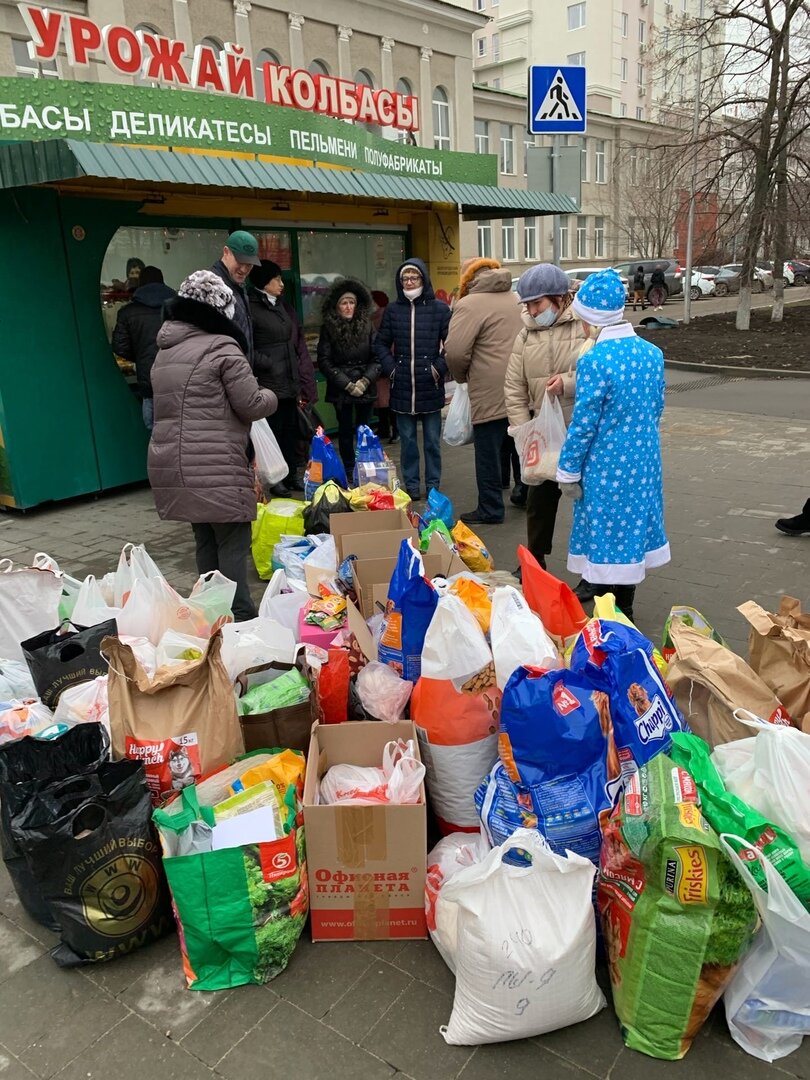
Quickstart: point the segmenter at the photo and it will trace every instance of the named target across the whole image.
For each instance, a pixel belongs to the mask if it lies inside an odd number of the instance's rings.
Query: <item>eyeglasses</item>
[[[408,282],[413,282],[417,283],[422,280],[421,275],[415,274],[413,275],[403,275],[401,279],[403,283]]]

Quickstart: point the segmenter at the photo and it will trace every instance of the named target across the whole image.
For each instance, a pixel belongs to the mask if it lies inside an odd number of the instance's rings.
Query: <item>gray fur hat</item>
[[[218,275],[208,270],[198,270],[189,275],[181,284],[178,290],[178,295],[182,297],[206,304],[218,311],[228,318],[233,319],[235,308],[234,295],[232,291]]]
[[[518,280],[516,289],[519,300],[523,303],[546,296],[559,296],[564,295],[570,291],[571,285],[569,277],[556,265],[549,263],[538,263],[525,271]]]

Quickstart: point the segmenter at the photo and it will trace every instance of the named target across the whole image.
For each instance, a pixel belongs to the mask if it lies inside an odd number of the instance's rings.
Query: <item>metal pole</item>
[[[552,135],[551,169],[551,193],[556,195],[559,185],[559,164],[561,141],[560,135]],[[555,215],[553,220],[552,262],[559,266],[560,258],[560,217]]]
[[[691,318],[691,299],[693,250],[697,177],[699,158],[697,143],[700,120],[700,104],[702,71],[704,0],[700,0],[699,20],[701,24],[695,78],[694,103],[692,134],[693,160],[688,211],[686,257],[686,264],[684,274],[684,301],[683,324],[688,325]]]

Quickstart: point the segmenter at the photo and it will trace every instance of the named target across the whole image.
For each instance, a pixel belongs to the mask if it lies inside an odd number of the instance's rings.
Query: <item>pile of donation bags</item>
[[[73,886],[45,883],[46,866],[25,829],[45,826],[25,801],[54,782],[108,800],[131,778],[101,771],[124,765],[155,812],[145,824],[159,886],[150,918],[122,938],[118,953],[162,932],[171,895],[188,986],[207,990],[272,978],[287,962],[311,909],[340,891],[351,893],[372,875],[355,860],[379,841],[378,814],[429,807],[443,838],[426,858],[425,919],[432,939],[457,978],[453,1010],[441,1032],[448,1042],[468,1045],[528,1037],[585,1020],[607,1004],[594,979],[598,952],[606,957],[616,1012],[627,1046],[659,1058],[682,1058],[714,1005],[723,997],[730,1032],[748,1052],[770,1061],[794,1051],[810,1021],[805,985],[810,966],[810,724],[805,691],[810,627],[794,601],[772,614],[743,605],[751,627],[751,664],[736,656],[697,610],[673,609],[658,650],[603,596],[590,620],[569,588],[519,550],[523,583],[495,571],[485,544],[455,523],[449,501],[436,491],[423,515],[344,509],[333,491],[326,491],[328,532],[311,534],[316,561],[274,570],[254,625],[215,624],[228,616],[214,611],[206,633],[184,637],[164,612],[141,641],[111,633],[98,644],[104,674],[87,664],[88,678],[57,697],[106,682],[101,717],[71,716],[53,740],[13,735],[5,748],[38,747],[19,763],[0,752],[4,854],[18,889],[61,927],[62,941],[82,963],[104,956],[74,934],[57,903]],[[307,777],[303,761],[312,717],[322,732],[390,730],[355,761],[320,752]],[[384,937],[383,900],[364,913],[350,894],[345,937]],[[0,677],[43,709],[44,684],[26,684],[22,657],[12,653]],[[52,565],[31,570],[58,579],[53,622],[30,627],[30,636],[57,631],[68,589]],[[106,605],[125,611],[149,564],[126,552],[134,580]],[[62,740],[92,729],[103,741],[62,764]],[[408,864],[381,875],[380,891],[398,888],[419,862],[409,853]],[[324,848],[342,836],[325,870]],[[94,827],[81,819],[78,834],[87,841]],[[54,765],[40,760],[54,747]],[[225,926],[239,928],[229,944]]]

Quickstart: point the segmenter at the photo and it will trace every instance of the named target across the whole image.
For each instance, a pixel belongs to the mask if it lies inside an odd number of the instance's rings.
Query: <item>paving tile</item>
[[[199,1022],[182,1040],[182,1046],[208,1066],[215,1066],[224,1055],[274,1008],[280,999],[268,986],[250,985],[237,988],[227,995],[227,999]]]
[[[44,946],[21,929],[4,916],[0,915],[0,984],[39,957],[44,953]]]
[[[360,1044],[415,1080],[450,1080],[458,1075],[472,1055],[472,1048],[447,1046],[438,1028],[449,1019],[453,1003],[443,994],[425,985],[414,981],[363,1040]]]
[[[381,959],[391,962],[400,954],[405,947],[406,941],[392,939],[383,941],[357,942],[358,947]]]
[[[74,1060],[57,1074],[58,1080],[215,1080],[214,1074],[191,1054],[163,1036],[150,1025],[138,1017],[131,1015],[92,1046],[75,1056]]]
[[[709,1077],[726,1077],[730,1080],[784,1080],[784,1075],[771,1066],[747,1054],[729,1039],[728,1043],[712,1037],[697,1037],[684,1060],[690,1076]],[[675,1076],[676,1070],[683,1075],[684,1065],[679,1062],[661,1061],[625,1048],[615,1062],[611,1075],[622,1080],[653,1080],[657,1077]]]
[[[179,969],[181,962],[178,940],[176,934],[172,932],[156,942],[147,945],[111,963],[88,966],[84,971],[88,978],[114,996],[119,996],[142,977],[151,973],[156,966]]]
[[[3,1038],[7,1047],[38,1076],[45,1078],[52,1075],[127,1015],[127,1010],[88,980],[77,970],[68,971],[57,968],[49,956],[42,956],[21,969],[0,985],[0,1018],[14,1017],[13,1024],[3,1022]]]
[[[430,940],[424,941],[409,941],[392,962],[397,967],[411,975],[415,978],[452,998],[455,991],[455,978]]]
[[[479,1047],[459,1075],[458,1080],[585,1080],[589,1075],[565,1059],[556,1057],[531,1040],[518,1041]]]
[[[354,1042],[360,1042],[394,1002],[412,983],[411,977],[398,969],[383,961],[375,958],[371,965],[354,985],[329,1011],[322,1021]]]
[[[382,1060],[363,1050],[287,1002],[281,1000],[276,1007],[241,1041],[227,1054],[217,1067],[217,1073],[229,1080],[289,1080],[293,1076],[305,1080],[386,1080],[393,1076],[394,1070]]]
[[[374,961],[374,957],[353,943],[312,943],[305,935],[300,941],[286,970],[273,981],[273,989],[279,996],[296,1005],[313,1017],[321,1019],[368,969]]]
[[[152,965],[141,976],[120,994],[118,999],[165,1035],[171,1034],[172,1039],[179,1042],[183,1037],[224,1003],[231,991],[204,992],[187,989],[180,956],[178,951],[174,959]]]
[[[4,1080],[34,1080],[36,1074],[31,1072],[24,1064],[5,1047],[0,1044],[0,1077]]]

